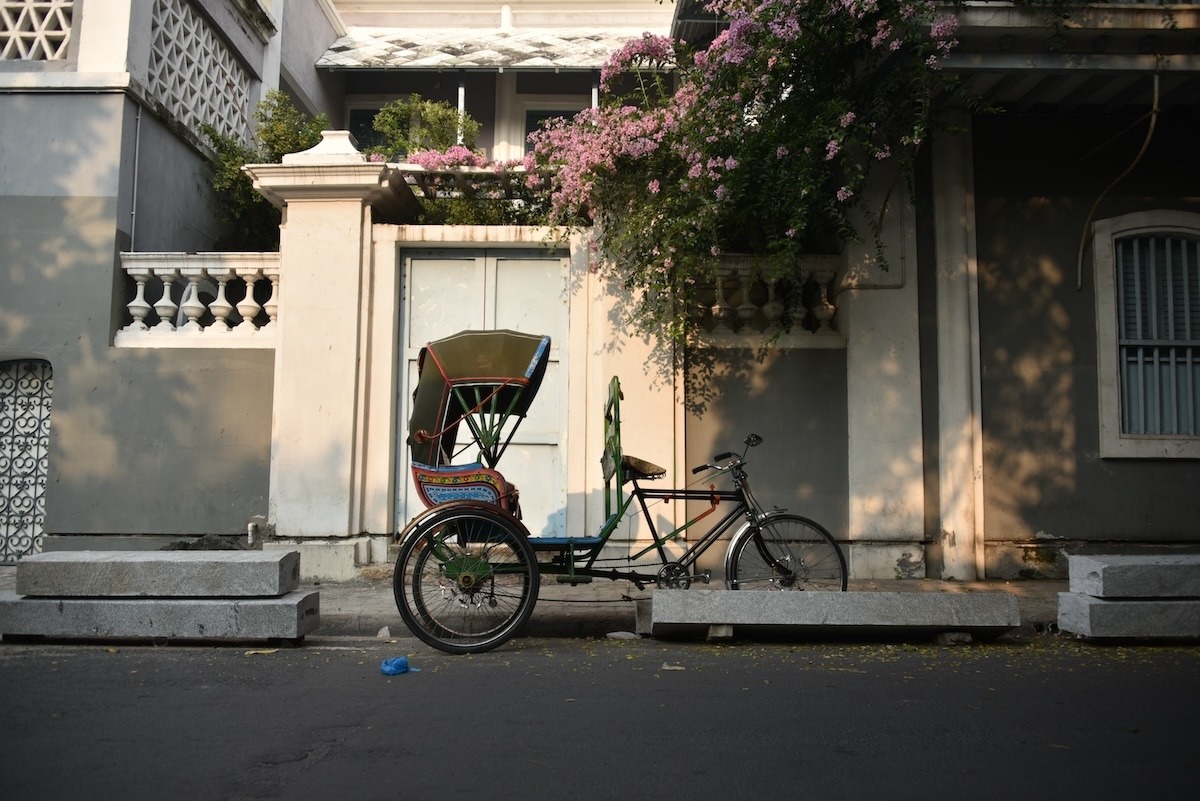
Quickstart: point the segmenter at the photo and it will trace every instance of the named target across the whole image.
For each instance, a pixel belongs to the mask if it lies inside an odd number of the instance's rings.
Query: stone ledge
[[[1069,555],[1069,592],[1103,598],[1200,598],[1200,554],[1148,554],[1144,555]]]
[[[57,638],[250,640],[267,639],[299,639],[319,627],[319,592],[298,590],[276,598],[206,599],[41,598],[20,597],[11,591],[0,592],[0,635],[44,636]]]
[[[18,595],[44,597],[264,597],[285,595],[299,587],[300,555],[295,551],[57,551],[31,555],[18,562],[15,587]]]
[[[1169,599],[1111,600],[1073,592],[1059,593],[1058,627],[1062,631],[1093,638],[1200,638],[1200,599]]]
[[[881,631],[936,633],[946,631],[960,631],[986,635],[998,635],[1021,625],[1016,596],[1001,592],[969,593],[865,592],[753,592],[690,589],[686,591],[656,591],[650,601],[638,604],[638,633],[655,635],[688,633],[714,626],[748,626],[800,631]]]

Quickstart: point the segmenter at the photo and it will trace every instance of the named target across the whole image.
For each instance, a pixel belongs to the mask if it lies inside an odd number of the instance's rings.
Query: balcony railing
[[[274,348],[276,340],[277,299],[280,287],[280,259],[278,253],[121,253],[121,267],[128,277],[132,299],[127,302],[128,323],[117,332],[114,344],[119,347],[167,347]]]
[[[703,343],[714,346],[737,346],[758,345],[770,338],[778,347],[845,348],[845,338],[836,330],[836,310],[829,287],[843,265],[839,256],[805,256],[797,267],[798,279],[788,291],[776,282],[764,279],[751,256],[727,255],[722,257],[718,280],[701,290],[697,308],[692,312],[703,333]],[[799,293],[791,298],[788,293]]]

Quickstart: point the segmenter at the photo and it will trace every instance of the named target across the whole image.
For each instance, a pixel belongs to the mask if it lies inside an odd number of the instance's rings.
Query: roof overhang
[[[334,71],[348,70],[379,71],[402,70],[427,71],[452,70],[494,72],[508,70],[535,71],[596,71],[629,40],[641,36],[645,28],[584,26],[553,28],[353,28],[332,44],[315,65],[319,69]]]
[[[1200,107],[1200,5],[1143,3],[1080,4],[1070,8],[1058,31],[1050,24],[1063,13],[1048,2],[1045,8],[1003,1],[977,0],[954,5],[947,3],[944,10],[959,17],[958,44],[945,63],[945,70],[960,77],[964,91],[990,105],[1024,111],[1051,109],[1060,112],[1091,110],[1112,113],[1128,107],[1149,108],[1156,96],[1160,110]],[[726,25],[704,8],[706,0],[678,0],[672,25],[672,35],[700,47],[712,40]]]
[[[957,8],[959,44],[945,62],[945,70],[960,77],[967,92],[991,105],[1022,111],[1053,110],[1058,112],[1089,111],[1112,113],[1131,107],[1149,108],[1157,93],[1158,107],[1164,111],[1196,105],[1200,98],[1200,7],[1145,4],[1086,6],[1071,9],[1057,31],[1048,24],[1047,10],[997,2],[973,2]],[[1163,24],[1168,10],[1175,25]]]

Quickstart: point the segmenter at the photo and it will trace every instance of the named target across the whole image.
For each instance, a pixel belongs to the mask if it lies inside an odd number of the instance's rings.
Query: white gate
[[[527,417],[497,467],[519,489],[523,520],[532,535],[564,535],[566,523],[566,434],[568,422],[567,367],[569,320],[569,258],[565,252],[538,250],[405,250],[401,255],[403,279],[399,421],[397,523],[402,526],[424,508],[414,491],[409,470],[409,453],[405,441],[412,389],[417,379],[417,360],[421,346],[463,330],[507,329],[551,337],[552,348],[545,378]],[[475,455],[468,450],[456,462],[471,461]]]
[[[23,556],[41,551],[45,512],[45,498],[53,379],[50,363],[39,360],[0,361],[0,564],[11,564]]]

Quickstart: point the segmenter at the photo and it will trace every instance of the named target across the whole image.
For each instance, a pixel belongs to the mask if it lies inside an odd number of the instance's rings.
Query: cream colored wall
[[[849,525],[852,576],[859,578],[924,578],[924,485],[915,228],[915,212],[905,192],[892,192],[881,235],[888,264],[879,264],[871,241],[851,244],[846,253],[846,269],[838,299],[838,322],[847,342],[847,374]],[[877,176],[868,208],[881,204],[892,176]]]

